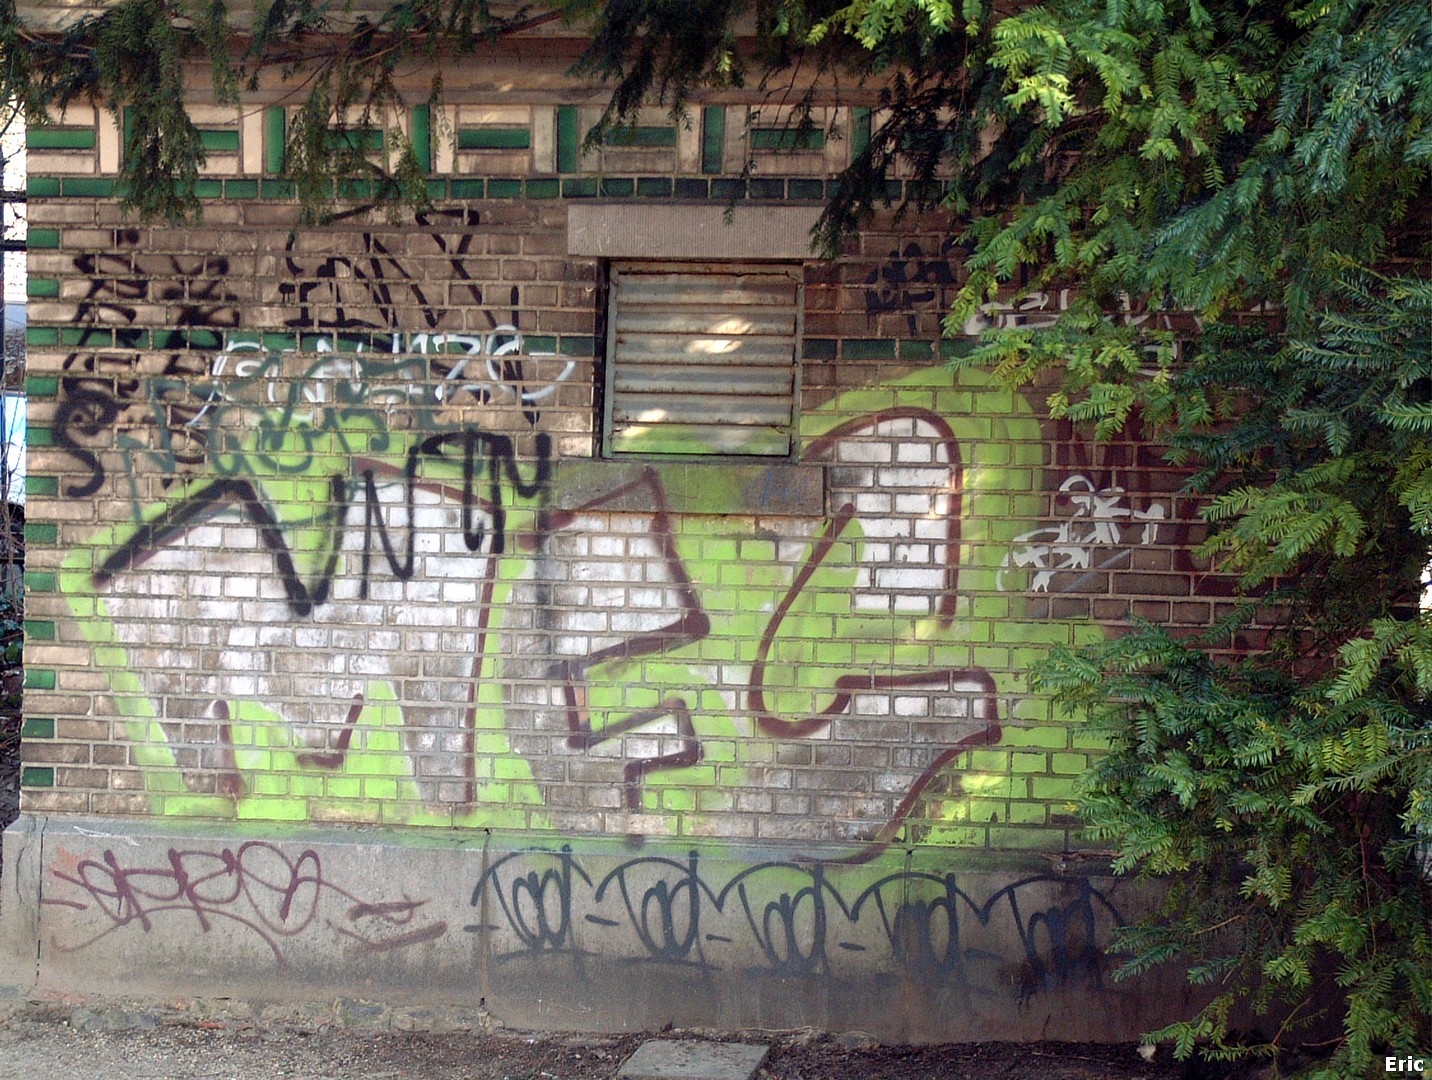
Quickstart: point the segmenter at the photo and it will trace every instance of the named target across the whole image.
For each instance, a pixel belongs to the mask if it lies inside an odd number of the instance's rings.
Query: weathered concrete
[[[647,1040],[623,1065],[617,1076],[629,1080],[752,1080],[769,1053],[769,1046],[702,1040]]]
[[[272,1001],[336,997],[484,1009],[509,1026],[637,1031],[671,1024],[732,1030],[803,1027],[867,1031],[886,1042],[1022,1039],[1123,1040],[1164,1022],[1187,1003],[1187,990],[1176,981],[1112,984],[1102,949],[1115,925],[1144,911],[1148,898],[1107,877],[1035,869],[1013,872],[1006,852],[997,870],[939,849],[895,851],[863,867],[797,859],[770,849],[645,847],[463,832],[239,828],[24,815],[5,836],[0,972],[21,991],[253,997]]]

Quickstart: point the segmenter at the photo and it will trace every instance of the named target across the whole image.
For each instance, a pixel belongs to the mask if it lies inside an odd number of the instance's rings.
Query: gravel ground
[[[439,1009],[391,1009],[371,1003],[342,1000],[321,1005],[263,1007],[240,1002],[173,1002],[162,1005],[120,1001],[32,1000],[0,1003],[0,1077],[120,1080],[592,1080],[615,1077],[622,1064],[649,1034],[561,1034],[492,1029],[482,1015]],[[997,1080],[1029,1077],[1041,1080],[1176,1080],[1225,1074],[1192,1072],[1169,1061],[1165,1050],[1151,1064],[1143,1061],[1132,1044],[961,1044],[926,1047],[881,1046],[859,1033],[831,1038],[811,1032],[713,1032],[677,1030],[661,1033],[663,1038],[716,1038],[765,1043],[773,1047],[759,1080]]]

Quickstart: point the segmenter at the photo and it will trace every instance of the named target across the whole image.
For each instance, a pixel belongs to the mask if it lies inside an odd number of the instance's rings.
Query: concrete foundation
[[[353,997],[399,1002],[480,1006],[510,1026],[592,1030],[639,1030],[678,1026],[863,1030],[887,1041],[1128,1040],[1188,1007],[1182,984],[1113,983],[1104,949],[1115,926],[1147,909],[1148,895],[1112,878],[1051,870],[1047,857],[1018,869],[1018,857],[1002,852],[998,868],[982,867],[968,855],[939,849],[895,850],[866,865],[842,865],[765,849],[664,847],[472,833],[357,830],[243,830],[94,818],[22,816],[5,834],[0,910],[0,979],[12,989],[143,996],[241,996],[272,1000]]]

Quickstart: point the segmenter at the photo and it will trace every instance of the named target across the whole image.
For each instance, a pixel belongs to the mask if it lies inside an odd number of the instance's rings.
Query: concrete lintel
[[[568,211],[568,254],[612,258],[726,260],[812,260],[811,232],[822,211],[818,206],[738,206],[730,208],[717,204],[642,204],[624,203],[576,203]]]

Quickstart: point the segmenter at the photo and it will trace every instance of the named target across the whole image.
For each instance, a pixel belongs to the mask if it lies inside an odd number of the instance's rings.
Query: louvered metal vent
[[[613,267],[607,360],[606,449],[611,454],[716,454],[786,456],[791,452],[795,411],[795,380],[801,282],[800,268],[763,266],[699,268],[649,264]]]

